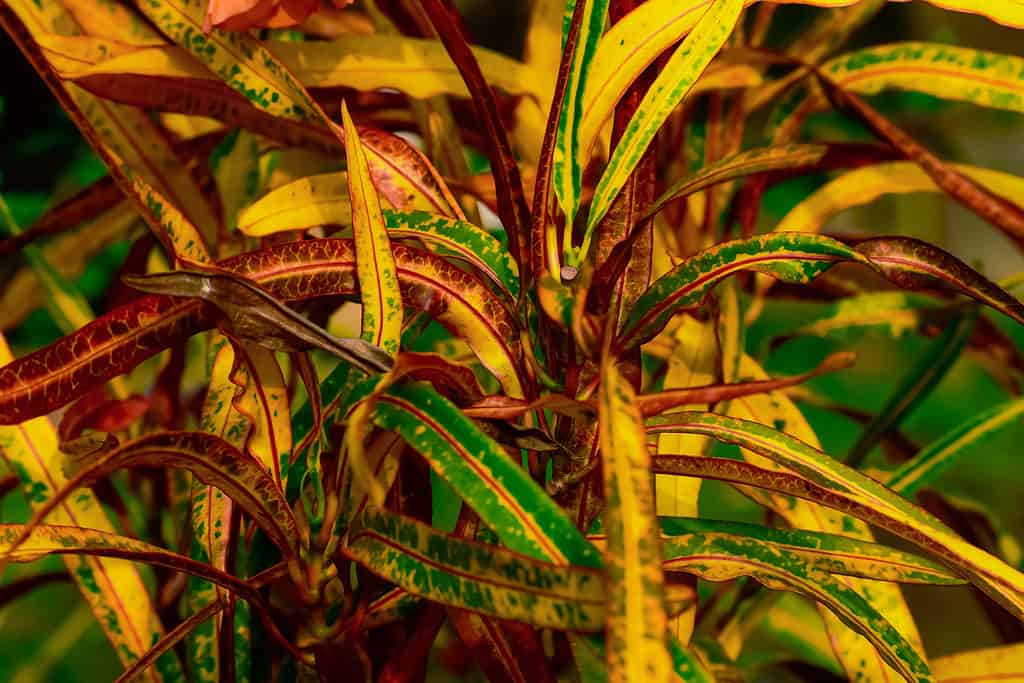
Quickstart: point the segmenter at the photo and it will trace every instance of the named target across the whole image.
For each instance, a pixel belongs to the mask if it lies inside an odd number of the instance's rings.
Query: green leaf
[[[637,165],[650,143],[669,115],[686,96],[733,30],[743,6],[743,0],[713,0],[712,4],[666,63],[644,97],[613,153],[606,169],[595,189],[582,245],[579,251],[565,254],[568,266],[578,267],[587,254],[595,229]]]
[[[981,412],[965,421],[923,450],[893,473],[886,483],[888,487],[906,497],[910,497],[933,481],[987,437],[1009,426],[1017,424],[1020,416],[1024,411],[1024,399],[1013,399]]]
[[[656,680],[667,680],[670,675],[671,661],[666,638],[668,619],[665,609],[665,597],[658,526],[655,514],[654,490],[642,418],[631,386],[606,351],[602,363],[599,402],[599,434],[606,505],[602,522],[607,534],[608,612],[607,653],[609,681],[634,681],[649,676]]]
[[[502,447],[485,434],[450,402],[427,385],[412,383],[401,383],[391,387],[378,398],[374,420],[381,428],[395,431],[423,456],[434,470],[469,504],[509,549],[536,558],[560,564],[600,567],[600,556],[579,532],[561,509],[525,471],[510,459]],[[365,384],[349,399],[355,401],[369,386]]]
[[[872,542],[835,534],[796,529],[777,529],[749,523],[694,518],[668,517],[660,519],[663,532],[670,536],[662,541],[666,572],[678,568],[674,558],[686,555],[679,546],[693,547],[692,536],[700,536],[708,544],[709,552],[719,536],[730,536],[737,542],[751,542],[763,545],[767,551],[777,547],[782,549],[805,562],[810,570],[883,581],[944,585],[960,585],[965,581],[937,563],[922,557]]]
[[[758,482],[752,485],[777,490],[785,484],[787,493],[839,509],[886,529],[917,545],[982,589],[1016,615],[1024,615],[1024,575],[982,550],[968,543],[931,515],[872,479],[836,461],[825,454],[792,437],[764,425],[708,413],[690,412],[648,420],[649,430],[655,433],[663,431],[701,434],[750,450],[795,473],[771,472],[742,463],[716,458],[720,465],[738,471],[758,471]],[[686,458],[681,458],[680,466],[685,467]],[[815,489],[812,498],[809,488]]]
[[[582,111],[582,105],[589,68],[605,25],[609,0],[579,0],[584,6],[575,47],[566,82],[564,99],[561,103],[552,164],[552,180],[556,197],[564,212],[566,229],[570,235],[579,205],[581,190],[582,168],[586,161],[580,150],[578,134]],[[563,21],[563,49],[576,1],[567,6],[566,17]]]
[[[605,625],[604,585],[602,572],[593,568],[554,565],[494,546],[466,540],[440,532],[418,521],[369,506],[350,528],[344,553],[375,573],[413,594],[429,600],[499,618],[516,620],[540,627],[574,631],[602,631]]]
[[[959,358],[974,329],[978,313],[976,309],[951,322],[944,332],[901,378],[896,387],[872,421],[866,426],[844,461],[851,467],[858,468],[871,450],[889,432],[898,428],[920,403],[927,398],[935,387],[947,374]]]

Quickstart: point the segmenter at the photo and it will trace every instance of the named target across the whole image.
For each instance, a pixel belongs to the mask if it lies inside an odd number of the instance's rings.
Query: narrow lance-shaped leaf
[[[608,641],[606,654],[609,681],[633,681],[648,676],[655,680],[666,680],[670,675],[670,659],[666,639],[667,617],[666,613],[658,527],[655,515],[653,486],[649,472],[649,459],[642,421],[632,389],[606,351],[602,366],[599,419],[606,504],[604,524],[608,538],[606,557],[608,584]]]
[[[240,450],[243,448],[251,427],[249,421],[234,408],[235,395],[238,389],[231,379],[235,362],[235,352],[231,344],[219,335],[211,342],[212,366],[209,376],[209,384],[200,419],[200,429],[224,439]],[[227,568],[229,542],[233,541],[230,532],[234,502],[219,489],[193,477],[191,485],[191,505],[189,518],[191,529],[190,555],[195,560],[223,569]],[[219,644],[219,618],[197,625],[187,640],[189,656],[197,680],[212,683],[220,678]],[[226,599],[215,587],[191,577],[187,584],[185,600],[189,610],[195,615],[216,602]]]
[[[810,497],[800,491],[800,486],[815,488],[814,500],[830,507],[838,508],[884,528],[914,543],[966,577],[1016,615],[1024,613],[1024,576],[996,558],[966,542],[932,516],[868,477],[839,463],[804,443],[766,426],[713,414],[680,413],[668,418],[655,419],[649,429],[707,434],[720,441],[736,444],[755,452],[796,473],[796,483],[786,493],[804,498]],[[762,482],[764,487],[779,491],[775,482]],[[789,478],[779,472],[780,480]]]
[[[87,558],[67,556],[65,562],[94,615],[114,647],[118,658],[127,666],[144,654],[153,640],[158,639],[163,631],[147,589],[136,569],[130,565],[101,558]],[[33,511],[47,505],[68,481],[61,470],[61,460],[55,427],[44,416],[28,420],[19,420],[17,425],[0,427],[0,448],[4,459],[20,480]],[[47,519],[54,523],[62,523],[110,532],[116,530],[92,491],[80,491],[78,495],[62,502]],[[181,673],[177,661],[169,659],[161,663],[160,674],[153,674],[149,680],[181,681]],[[11,355],[5,340],[0,334],[0,361],[11,361]]]
[[[348,226],[353,223],[347,173],[339,172],[302,178],[272,191],[246,209],[239,217],[239,229],[247,235],[260,237],[284,231],[295,231],[328,225]],[[416,238],[451,251],[454,255],[472,265],[516,299],[519,293],[518,269],[510,254],[495,237],[483,229],[468,222],[424,211],[400,211],[384,208],[382,214],[391,238]]]
[[[1024,113],[1024,81],[1021,74],[1024,69],[1024,60],[1020,57],[946,44],[919,42],[902,42],[873,46],[838,56],[824,63],[820,69],[837,83],[849,90],[868,95],[892,88],[928,94],[940,98]]]
[[[48,525],[35,526],[7,557],[9,561],[19,563],[33,562],[50,555],[75,555],[123,559],[163,567],[198,577],[224,588],[241,598],[261,604],[263,600],[256,591],[243,580],[209,565],[139,540],[104,531],[68,525]],[[3,524],[0,528],[0,553],[8,553],[10,547],[23,536],[26,530],[25,525]]]
[[[358,134],[344,103],[342,109],[349,173],[348,177],[356,251],[357,270],[363,312],[362,327],[363,339],[391,354],[398,352],[403,316],[402,300],[399,290],[395,263],[376,191],[373,186]]]
[[[665,517],[660,519],[663,531],[669,536],[663,542],[666,572],[673,569],[673,558],[679,556],[677,543],[682,542],[691,546],[689,535],[703,535],[707,541],[724,534],[733,537],[739,542],[760,543],[769,548],[778,546],[807,562],[809,568],[830,573],[884,581],[941,585],[963,585],[963,580],[940,565],[923,557],[872,542],[835,534],[796,529],[776,529],[748,523],[694,518]]]
[[[583,105],[583,119],[580,130],[581,149],[586,153],[595,140],[601,125],[610,117],[614,106],[631,82],[664,51],[676,43],[692,29],[709,3],[709,0],[647,0],[610,29],[600,42],[591,68]],[[1024,27],[1024,11],[1011,3],[989,3],[982,0],[942,0],[934,3],[947,9],[981,14],[1007,26]],[[801,0],[799,4],[836,8],[851,4],[846,0]],[[825,45],[820,37],[815,45]],[[806,53],[800,52],[801,58],[809,59]],[[745,5],[755,4],[752,0],[746,0]]]
[[[126,443],[113,450],[100,454],[75,474],[57,493],[38,508],[20,537],[11,543],[7,554],[13,553],[35,527],[79,488],[120,468],[144,466],[173,466],[187,469],[203,481],[222,490],[254,520],[286,557],[295,558],[303,544],[293,512],[272,478],[253,457],[245,455],[217,436],[199,432],[157,432]]]
[[[349,531],[348,542],[342,552],[373,572],[414,594],[430,600],[500,618],[516,620],[542,627],[576,631],[599,631],[604,629],[604,591],[601,571],[591,568],[552,565],[514,552],[445,534],[417,521],[369,506]]]
[[[197,271],[179,270],[146,276],[125,276],[124,282],[137,289],[153,293],[197,297],[214,304],[229,320],[232,331],[240,337],[272,350],[293,351],[316,346],[369,373],[387,371],[391,359],[378,348],[360,340],[336,338],[325,330],[283,304],[258,285],[229,271]]]
[[[904,375],[875,417],[865,428],[844,460],[848,466],[858,468],[871,450],[889,431],[897,429],[919,404],[930,395],[935,386],[945,377],[959,357],[974,329],[978,314],[977,310],[969,312],[950,323],[947,328],[920,357]]]
[[[0,368],[0,423],[12,424],[47,413],[76,399],[99,383],[125,372],[178,340],[214,325],[217,313],[199,300],[147,295],[114,310],[74,334]],[[484,366],[495,375],[509,396],[522,397],[518,324],[506,306],[476,277],[421,250],[393,245],[403,299],[408,306],[425,311],[450,332],[465,340]],[[301,301],[322,296],[352,296],[356,293],[354,248],[350,240],[337,239],[284,244],[222,261],[220,267],[253,280],[284,301]]]
[[[583,241],[578,253],[567,254],[567,262],[572,266],[578,266],[587,253],[594,230],[637,165],[653,138],[671,112],[686,96],[696,81],[731,33],[743,6],[743,0],[713,0],[712,4],[673,54],[647,92],[614,151],[594,193]]]
[[[844,535],[864,541],[874,541],[874,535],[868,524],[848,514],[778,492],[747,487],[743,493],[774,512],[791,527]],[[823,620],[829,646],[848,678],[884,679],[894,674],[873,646],[820,604],[817,609]],[[779,429],[813,447],[820,449],[820,441],[811,426],[796,405],[782,391],[739,398],[729,403],[728,410],[731,416],[743,418]],[[851,577],[836,577],[839,582],[857,592],[903,634],[906,640],[924,652],[916,623],[899,586],[892,583],[864,581]],[[752,450],[741,448],[743,459],[754,465],[784,473],[787,468]],[[738,371],[744,377],[766,378],[767,374],[753,359],[744,354],[740,359]],[[733,649],[740,644],[732,640]]]
[[[552,167],[552,180],[556,195],[565,215],[565,224],[572,227],[578,209],[581,190],[582,169],[587,161],[580,152],[578,133],[584,95],[589,67],[605,25],[609,0],[577,0],[583,7],[567,77],[564,96],[562,102],[552,103],[552,107],[560,107]]]
[[[921,192],[936,193],[943,191],[935,184],[933,179],[916,164],[904,161],[897,161],[871,165],[848,171],[834,178],[815,191],[790,210],[774,229],[779,232],[820,232],[824,224],[834,215],[846,209],[867,204],[883,196],[908,194]],[[962,174],[972,178],[995,193],[1010,197],[1024,196],[1024,178],[1014,175],[980,167],[961,164],[947,164]]]
[[[800,555],[782,546],[729,536],[695,534],[666,541],[666,550],[670,557],[665,570],[692,572],[710,581],[723,581],[746,575],[751,576],[770,588],[794,590],[821,602],[870,641],[891,666],[911,683],[922,683],[932,680],[927,663],[910,643],[856,591],[840,583]]]
[[[715,284],[724,277],[743,270],[766,272],[787,282],[806,283],[827,270],[837,261],[868,262],[863,256],[840,242],[814,235],[776,233],[770,235],[724,243],[696,254],[653,283],[638,300],[620,335],[620,344],[627,348],[651,339],[676,312],[699,304]]]
[[[254,106],[273,115],[301,122],[319,122],[325,118],[319,108],[298,81],[274,55],[270,49],[247,33],[239,32],[227,32],[216,29],[207,32],[203,31],[203,14],[204,4],[195,0],[138,0],[136,4],[139,8],[159,30],[181,46],[243,96]]]
[[[644,212],[644,217],[656,214],[668,203],[695,193],[708,187],[746,176],[773,171],[797,169],[813,166],[824,158],[829,149],[826,145],[803,144],[765,147],[746,151],[728,156],[710,164],[705,165],[695,172],[680,179],[663,192]]]
[[[1024,412],[1024,399],[1015,399],[997,405],[968,419],[934,442],[896,470],[886,482],[887,487],[908,498],[933,481],[987,437],[1012,425],[1019,424],[1020,417]]]
[[[904,237],[871,238],[857,244],[856,250],[869,258],[874,266],[893,283],[905,289],[933,286],[937,282],[962,293],[1002,313],[1020,324],[1024,324],[1024,304],[1008,292],[944,250],[922,241]]]
[[[601,559],[553,500],[514,463],[499,445],[487,436],[452,404],[427,386],[413,383],[401,383],[391,387],[379,397],[373,420],[382,428],[397,432],[428,461],[431,466],[469,504],[510,550],[555,563],[597,567]]]

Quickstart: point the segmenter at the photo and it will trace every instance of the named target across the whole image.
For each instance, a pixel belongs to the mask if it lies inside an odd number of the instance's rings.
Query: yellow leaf
[[[123,664],[127,666],[143,655],[163,632],[152,601],[135,567],[128,561],[69,555],[64,560],[98,621],[106,633]],[[31,507],[39,508],[68,482],[61,469],[62,456],[58,448],[56,430],[47,417],[39,417],[16,426],[0,426],[0,449],[9,466],[20,477]],[[47,518],[48,523],[79,526],[113,533],[117,531],[90,489],[81,489]],[[13,358],[5,340],[0,334],[0,366],[9,363]],[[160,676],[151,669],[146,680],[161,681]]]
[[[363,338],[393,354],[398,350],[403,319],[403,305],[398,285],[397,272],[378,196],[373,184],[359,135],[344,103],[342,104],[342,115],[345,132],[346,153],[349,169],[349,186],[356,251],[357,269],[363,313]]]
[[[607,536],[606,562],[609,600],[607,648],[608,680],[612,683],[639,681],[669,681],[672,668],[666,637],[668,622],[665,606],[664,578],[661,567],[660,531],[655,514],[654,495],[650,474],[650,461],[642,418],[636,404],[633,390],[606,352],[603,362],[599,412],[601,457],[603,461],[606,505],[604,523]]]

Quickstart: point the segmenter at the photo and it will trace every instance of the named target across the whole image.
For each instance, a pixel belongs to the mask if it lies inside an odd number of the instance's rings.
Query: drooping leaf
[[[216,313],[199,301],[158,295],[142,297],[114,310],[73,334],[0,369],[0,424],[13,424],[47,413],[74,400],[99,383],[127,371],[176,341],[214,325]],[[425,252],[394,244],[393,249],[405,304],[425,311],[455,335],[464,339],[486,368],[493,373],[510,396],[521,397],[518,325],[511,313],[479,279]],[[354,249],[350,240],[315,240],[281,245],[221,261],[220,267],[251,279],[284,301],[300,301],[323,296],[351,296],[356,294]]]
[[[324,225],[351,225],[352,217],[347,188],[347,173],[334,173],[300,179],[273,191],[251,206],[239,217],[239,229],[245,234],[260,237],[283,231],[301,230]],[[471,264],[494,283],[508,291],[513,300],[519,295],[518,268],[508,252],[494,236],[471,223],[423,211],[399,211],[384,209],[382,213],[390,236],[394,238],[415,238],[443,248],[459,258]]]
[[[796,169],[812,166],[822,160],[830,149],[825,145],[803,144],[796,144],[759,148],[738,153],[702,167],[694,173],[684,177],[674,183],[659,196],[645,211],[646,216],[654,215],[670,202],[698,192],[708,187],[746,176],[773,171]]]
[[[126,276],[123,281],[134,288],[152,293],[183,297],[197,297],[212,304],[225,315],[234,334],[268,349],[283,351],[295,351],[313,347],[325,350],[368,373],[386,371],[390,366],[390,358],[377,347],[359,340],[337,338],[283,304],[258,285],[229,271],[198,271],[179,270],[146,276]]]
[[[743,6],[743,0],[714,0],[710,6],[662,69],[638,107],[628,127],[616,146],[594,193],[580,254],[586,255],[594,230],[609,208],[658,131],[674,108],[686,97],[693,85],[731,33]],[[577,266],[581,260],[574,255],[572,259],[567,259],[570,266]]]
[[[152,601],[139,573],[131,565],[102,558],[67,556],[65,562],[88,604],[113,645],[120,660],[127,666],[144,654],[153,638],[159,638],[163,631]],[[61,470],[61,455],[57,447],[56,429],[44,416],[18,421],[16,425],[0,427],[0,449],[7,464],[18,475],[30,506],[35,510],[45,506],[68,481]],[[90,528],[106,532],[114,532],[115,528],[93,493],[86,490],[65,501],[47,518],[52,522]],[[176,661],[167,661],[161,664],[161,674],[153,674],[149,680],[181,681],[181,672]],[[0,335],[0,361],[11,361],[11,355],[5,340]]]
[[[936,97],[1024,113],[1024,82],[1021,78],[1024,61],[1019,57],[952,45],[921,42],[902,42],[874,46],[841,55],[824,63],[821,68],[830,78],[849,90],[868,95],[892,88],[928,94]]]
[[[656,680],[665,680],[670,676],[671,664],[665,635],[668,623],[665,605],[659,531],[655,515],[654,491],[649,472],[649,460],[642,420],[632,389],[606,351],[603,361],[599,403],[600,443],[605,489],[606,508],[603,520],[608,540],[606,553],[608,605],[607,658],[609,681],[630,681],[649,676]]]
[[[368,569],[415,595],[434,601],[505,619],[511,619],[543,627],[577,631],[601,631],[604,627],[604,593],[601,571],[588,567],[555,566],[514,552],[445,534],[417,521],[371,507],[366,509],[349,530],[349,541],[342,551]]]
[[[35,527],[79,488],[120,468],[141,466],[180,467],[188,470],[201,480],[225,492],[255,521],[286,557],[294,558],[302,545],[297,522],[289,505],[271,477],[255,459],[240,452],[227,442],[214,435],[200,432],[156,432],[126,443],[113,450],[103,453],[83,467],[57,493],[38,508],[20,536],[9,544],[8,553],[12,553]]]
[[[970,580],[1016,615],[1024,613],[1024,575],[982,550],[969,544],[932,516],[872,479],[839,463],[802,442],[765,425],[707,413],[679,413],[667,418],[656,418],[648,429],[705,434],[723,442],[740,445],[796,473],[792,477],[776,471],[777,478],[787,487],[783,492],[837,508],[884,528],[917,545]],[[774,481],[763,481],[758,473],[758,485],[774,490],[781,490]],[[750,466],[738,462],[735,471],[747,471]],[[815,490],[814,497],[800,491]],[[759,472],[768,472],[760,468],[754,468]]]
[[[1024,324],[1024,304],[1011,294],[944,250],[922,241],[904,237],[885,237],[868,239],[857,244],[856,250],[867,257],[884,276],[901,288],[908,289],[941,285],[966,295],[1002,313],[1020,324]]]
[[[784,588],[805,594],[822,603],[869,640],[890,665],[912,683],[932,680],[927,664],[914,646],[856,591],[842,584],[797,553],[781,546],[726,536],[694,534],[666,541],[666,552],[669,556],[665,570],[693,572],[708,580],[717,581],[730,580],[742,575],[752,576],[770,588]]]
[[[743,493],[774,512],[791,527],[848,536],[872,543],[875,537],[867,523],[848,514],[778,492],[746,488]],[[783,392],[739,397],[728,404],[728,413],[732,416],[750,420],[782,431],[820,450],[819,438],[802,413]],[[873,647],[820,604],[818,610],[823,620],[831,649],[847,676],[853,678],[882,679],[891,678],[893,673]],[[836,577],[839,582],[857,592],[903,634],[907,641],[923,650],[916,622],[899,586],[894,584],[859,580],[851,577]],[[754,465],[775,472],[785,472],[787,468],[752,450],[740,448],[743,459]],[[745,353],[740,359],[738,373],[743,377],[766,378],[768,374]]]
[[[135,539],[104,531],[69,525],[43,525],[33,528],[15,550],[7,555],[9,561],[18,563],[33,562],[49,555],[75,555],[123,559],[163,567],[202,578],[226,589],[244,599],[258,603],[262,600],[253,588],[243,580],[210,566],[181,555]],[[3,524],[0,528],[0,553],[8,553],[10,546],[24,536],[25,525]]]
[[[936,193],[941,191],[932,179],[918,166],[912,162],[898,161],[868,166],[848,171],[828,182],[798,204],[780,221],[775,230],[781,232],[795,231],[804,232],[818,232],[829,218],[843,210],[869,203],[882,196],[920,192]],[[964,175],[969,176],[995,193],[1009,197],[1024,197],[1024,179],[1007,173],[963,164],[949,164]]]
[[[669,537],[663,541],[666,571],[673,571],[675,558],[686,554],[679,552],[678,543],[693,548],[695,541],[685,535],[705,535],[705,542],[721,534],[735,537],[739,543],[750,543],[752,552],[761,544],[767,554],[777,545],[807,563],[810,570],[877,580],[942,585],[957,585],[965,582],[940,565],[923,557],[871,542],[834,534],[795,529],[775,529],[754,524],[694,518],[667,517],[660,520],[663,530]],[[714,566],[704,571],[715,572]]]
[[[656,281],[638,300],[620,335],[620,344],[628,348],[652,338],[665,324],[674,313],[699,304],[718,280],[744,269],[768,273],[787,282],[806,283],[827,270],[837,261],[867,262],[865,258],[849,247],[832,239],[797,233],[775,234],[724,243],[696,254]]]
[[[99,155],[124,191],[128,193],[128,180],[124,171],[136,174],[163,195],[172,198],[176,204],[204,234],[211,236],[219,223],[192,173],[176,155],[154,122],[142,110],[105,101],[90,94],[72,84],[66,84],[51,76],[45,57],[40,51],[36,41],[45,34],[74,34],[82,30],[77,19],[61,5],[45,9],[33,3],[19,0],[10,6],[22,26],[15,26],[13,22],[4,21],[5,27],[34,66],[49,83],[52,91],[93,148]],[[117,12],[98,3],[91,9],[96,13],[95,21],[117,21]]]

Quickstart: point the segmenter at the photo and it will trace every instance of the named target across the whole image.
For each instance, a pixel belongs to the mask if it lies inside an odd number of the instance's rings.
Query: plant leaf
[[[787,282],[806,283],[827,270],[837,261],[869,262],[854,250],[834,240],[813,235],[794,233],[773,233],[768,235],[724,243],[698,253],[653,283],[638,300],[620,335],[619,345],[628,348],[652,338],[677,311],[698,305],[719,280],[742,269],[768,273]]]
[[[835,214],[846,209],[866,204],[886,195],[922,192],[936,193],[941,191],[932,178],[913,162],[898,161],[876,164],[848,171],[828,182],[791,209],[774,229],[779,232],[820,232],[823,225]],[[1024,178],[1006,173],[978,167],[960,164],[948,164],[953,168],[983,185],[994,193],[1011,197],[1024,196]]]
[[[933,481],[986,437],[1008,426],[1015,424],[1024,410],[1024,399],[1013,399],[981,412],[960,424],[924,449],[894,472],[885,483],[889,488],[906,497],[910,497]]]
[[[940,98],[1024,113],[1024,82],[1020,75],[1024,67],[1024,58],[953,45],[922,42],[900,42],[874,46],[841,55],[823,63],[821,70],[845,89],[868,95],[892,88],[928,94]]]
[[[696,534],[666,541],[666,550],[670,555],[666,569],[696,573],[704,579],[715,581],[729,580],[747,574],[770,588],[795,590],[824,604],[840,618],[866,637],[891,666],[908,681],[915,683],[932,680],[927,664],[914,646],[856,591],[838,582],[827,573],[817,568],[800,554],[778,545],[762,543],[757,540],[713,535]]]
[[[893,283],[904,289],[933,286],[939,283],[962,293],[1002,313],[1020,324],[1024,324],[1024,305],[1011,294],[944,250],[922,241],[905,237],[871,238],[857,244],[856,250],[867,257],[876,268]]]
[[[634,681],[649,676],[656,680],[666,680],[670,677],[671,664],[666,639],[667,622],[658,527],[655,515],[654,495],[643,423],[632,389],[606,352],[602,364],[602,377],[599,402],[600,444],[603,467],[606,507],[603,518],[608,540],[606,553],[608,602],[607,660],[609,681]]]
[[[648,429],[704,434],[726,443],[732,443],[755,452],[796,473],[793,483],[782,471],[773,473],[788,487],[783,492],[839,509],[886,529],[917,545],[970,580],[1016,615],[1024,614],[1024,576],[989,554],[966,542],[932,516],[868,477],[839,463],[804,443],[769,427],[750,422],[708,413],[677,413],[668,418],[656,418]],[[782,491],[775,483],[760,481],[756,486]],[[797,489],[801,486],[816,491],[813,498]]]
[[[40,525],[31,530],[14,551],[6,555],[9,561],[19,563],[36,561],[49,555],[75,555],[114,558],[164,567],[202,578],[228,590],[241,598],[261,604],[262,600],[258,593],[245,581],[206,564],[135,539],[108,532],[78,526],[60,525]],[[11,545],[24,536],[27,525],[1,524],[0,529],[0,553],[8,553]]]
[[[601,631],[604,627],[604,591],[601,571],[588,567],[556,566],[510,551],[442,533],[420,522],[369,506],[349,529],[349,540],[342,552],[370,570],[414,595],[436,602],[500,618],[519,621],[541,627],[575,631]]]
[[[384,372],[390,367],[391,359],[378,348],[361,340],[337,338],[280,302],[271,294],[246,278],[228,271],[198,271],[179,270],[146,276],[124,276],[123,281],[134,288],[152,293],[196,297],[213,304],[229,321],[232,331],[241,338],[271,350],[292,351],[315,347],[333,354],[367,373]]]
[[[107,314],[73,334],[0,368],[0,424],[14,424],[49,412],[72,401],[103,381],[125,372],[180,339],[213,326],[216,315],[200,302],[159,295],[142,297]],[[409,306],[425,311],[451,332],[465,340],[484,366],[496,376],[509,396],[521,397],[518,327],[513,315],[479,279],[425,252],[397,245],[393,246],[403,298]],[[284,301],[300,301],[323,296],[353,296],[357,290],[354,277],[355,261],[351,240],[312,240],[276,246],[222,261],[219,267],[253,280]]]
[[[401,383],[392,386],[379,396],[374,420],[381,428],[397,432],[426,459],[433,469],[469,504],[510,550],[560,565],[571,564],[590,567],[600,567],[600,557],[552,499],[513,462],[499,445],[487,436],[452,404],[426,385]]]
[[[349,186],[358,277],[362,307],[362,338],[392,355],[398,352],[404,313],[395,264],[378,197],[373,185],[357,131],[343,101],[342,113],[345,135]]]
[[[152,641],[163,633],[154,605],[138,572],[133,566],[106,559],[68,556],[63,559],[98,622],[106,634],[123,664],[127,666],[144,654]],[[18,475],[29,503],[34,510],[46,505],[65,485],[66,479],[61,470],[61,455],[57,447],[57,434],[52,424],[44,416],[19,421],[15,426],[0,427],[0,449],[7,464]],[[49,521],[111,532],[116,530],[92,491],[83,490],[76,496],[64,501],[49,517]],[[152,674],[151,680],[177,681],[182,679],[177,661],[166,660],[161,663],[160,674]],[[0,335],[0,361],[11,361],[11,355],[5,340]]]
[[[333,173],[303,178],[276,189],[248,208],[239,218],[239,229],[247,235],[260,237],[284,231],[302,230],[325,225],[350,225],[352,220],[345,173]],[[391,238],[416,238],[445,249],[474,266],[478,271],[507,292],[514,301],[519,295],[518,268],[508,252],[496,238],[482,228],[467,222],[423,211],[397,211],[384,208],[382,214]]]
[[[876,543],[840,535],[797,529],[776,529],[748,523],[692,518],[669,517],[661,519],[662,530],[670,536],[663,541],[666,571],[673,571],[675,557],[685,556],[686,552],[679,552],[679,544],[694,549],[699,542],[689,536],[702,536],[706,542],[721,535],[732,537],[738,543],[749,543],[754,550],[759,544],[767,553],[777,546],[806,562],[809,570],[884,581],[941,585],[957,585],[965,582],[940,565],[925,558]],[[715,567],[708,567],[706,571],[714,573]]]
[[[233,89],[245,97],[251,105],[272,115],[305,123],[317,123],[324,120],[323,113],[298,81],[276,57],[269,47],[243,32],[229,32],[213,29],[208,32],[203,31],[203,5],[185,0],[139,0],[136,4],[144,15],[164,34],[187,51]]]
[[[743,0],[713,0],[712,4],[666,63],[648,90],[615,148],[604,172],[595,189],[580,253],[585,257],[594,231],[643,155],[655,135],[674,108],[686,97],[693,85],[732,32],[743,6]],[[567,260],[571,266],[578,266],[579,260]]]
[[[223,491],[251,517],[288,558],[295,558],[302,544],[296,520],[289,505],[271,477],[255,459],[242,453],[218,436],[200,432],[157,432],[126,443],[115,449],[101,454],[77,472],[54,496],[39,507],[23,530],[30,532],[77,489],[120,468],[141,466],[180,467],[188,470],[201,480]],[[11,542],[7,554],[13,553],[27,536],[24,532],[21,537]]]
[[[741,177],[774,171],[798,169],[814,166],[824,158],[829,150],[829,146],[810,144],[794,144],[758,148],[731,155],[709,164],[703,166],[695,172],[684,177],[674,183],[660,195],[644,212],[645,217],[655,215],[668,203],[695,193],[712,186],[730,181]]]
[[[590,64],[594,58],[596,48],[604,29],[609,0],[574,0],[583,4],[578,26],[578,33],[568,70],[564,96],[561,102],[551,104],[560,106],[551,173],[555,194],[564,212],[566,225],[570,227],[574,223],[581,193],[582,168],[587,159],[580,153],[578,133],[582,113],[581,108]]]

